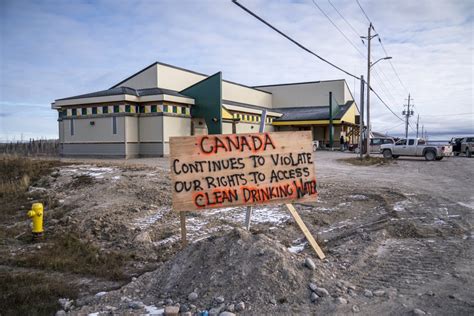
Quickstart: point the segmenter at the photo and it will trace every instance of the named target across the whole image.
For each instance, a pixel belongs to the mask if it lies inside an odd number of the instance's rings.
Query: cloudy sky
[[[31,137],[57,138],[57,113],[49,108],[52,101],[59,98],[105,89],[155,61],[159,61],[209,74],[222,71],[225,79],[249,85],[255,85],[345,78],[358,102],[360,85],[351,78],[303,51],[241,10],[229,0],[111,1],[48,0],[44,1],[0,0],[0,139],[27,139]],[[373,67],[372,86],[392,109],[400,115],[409,92],[414,99],[415,113],[433,138],[457,134],[474,134],[473,77],[473,22],[474,2],[467,0],[359,0],[382,40],[393,62],[382,61]],[[238,0],[244,5],[320,55],[356,75],[366,75],[366,48],[358,37],[367,33],[368,22],[355,0],[318,0],[314,1],[345,35],[347,40],[311,0]],[[372,95],[372,112],[373,130],[400,135],[404,129],[403,123],[387,110],[384,105]],[[380,44],[374,40],[372,54],[374,60],[386,56]],[[415,128],[415,116],[411,122]]]

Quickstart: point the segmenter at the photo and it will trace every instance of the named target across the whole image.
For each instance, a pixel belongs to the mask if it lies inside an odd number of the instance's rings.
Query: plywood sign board
[[[245,134],[207,135],[184,137],[170,137],[170,162],[172,183],[173,207],[174,211],[191,211],[203,209],[228,207],[232,206],[277,203],[289,203],[295,201],[306,201],[315,200],[317,196],[316,180],[314,170],[312,144],[312,136],[310,131],[284,132]]]

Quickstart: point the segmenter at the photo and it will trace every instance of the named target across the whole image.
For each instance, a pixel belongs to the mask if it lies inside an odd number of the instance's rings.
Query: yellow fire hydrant
[[[28,217],[32,219],[33,224],[32,228],[33,238],[36,239],[41,238],[43,235],[44,230],[43,229],[43,204],[41,203],[36,203],[32,204],[32,209],[27,213]]]

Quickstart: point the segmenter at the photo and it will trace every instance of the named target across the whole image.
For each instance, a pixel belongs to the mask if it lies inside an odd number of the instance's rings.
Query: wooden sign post
[[[291,206],[290,212],[321,259],[325,256],[314,240],[296,211],[290,203],[294,201],[314,201],[317,196],[317,188],[313,162],[312,139],[310,131],[286,132],[244,134],[206,135],[170,138],[170,158],[173,200],[173,210],[181,212],[182,242],[186,244],[184,212],[234,206],[249,206],[261,204],[284,203]]]

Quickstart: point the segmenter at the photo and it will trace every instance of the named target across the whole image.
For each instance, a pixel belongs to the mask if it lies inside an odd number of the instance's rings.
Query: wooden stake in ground
[[[187,236],[186,227],[186,221],[185,212],[181,211],[180,214],[181,233],[181,238],[182,246],[185,247],[187,246],[187,241],[186,234]]]
[[[245,224],[246,230],[250,230],[251,219],[252,213],[253,211],[252,206],[248,206],[246,212]]]
[[[319,258],[322,260],[325,258],[325,255],[307,228],[305,224],[301,218],[292,204],[286,204],[286,206],[297,223],[300,228],[304,234],[306,238],[312,247],[316,252]]]

